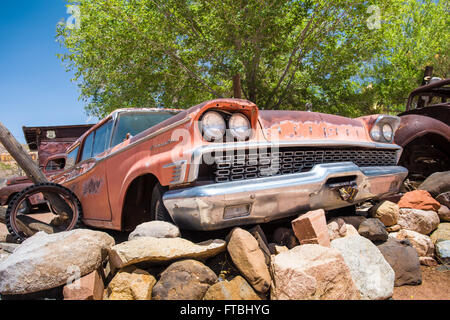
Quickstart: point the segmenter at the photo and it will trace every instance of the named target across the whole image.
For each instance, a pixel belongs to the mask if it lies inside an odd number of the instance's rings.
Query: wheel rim
[[[56,233],[71,230],[75,228],[79,220],[81,214],[78,199],[69,191],[62,187],[53,185],[47,185],[41,186],[37,185],[25,190],[16,197],[8,207],[7,214],[7,223],[8,231],[13,234],[21,241],[40,231],[48,233]],[[67,216],[63,215],[56,215],[50,212],[41,212],[39,211],[27,214],[23,213],[23,209],[28,198],[39,195],[43,197],[42,193],[50,193],[59,196],[67,205],[71,212]]]

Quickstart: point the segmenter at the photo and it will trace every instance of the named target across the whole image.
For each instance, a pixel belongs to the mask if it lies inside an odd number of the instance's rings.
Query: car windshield
[[[158,124],[159,123],[173,116],[177,112],[168,112],[162,111],[160,112],[142,112],[124,113],[120,114],[115,130],[111,146],[112,147],[122,142],[127,138],[127,134],[130,134],[130,136],[134,136],[143,131]]]

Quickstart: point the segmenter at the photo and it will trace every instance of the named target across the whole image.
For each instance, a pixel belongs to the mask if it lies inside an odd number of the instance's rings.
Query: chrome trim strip
[[[176,184],[181,183],[184,181],[186,173],[186,168],[187,160],[181,160],[176,162],[167,164],[162,167],[165,168],[169,168],[174,167],[172,174],[172,179],[169,184]]]
[[[397,192],[408,172],[406,168],[399,166],[377,167],[367,167],[361,168],[350,162],[343,162],[317,165],[308,172],[220,183],[179,189],[168,191],[163,195],[163,201],[173,220],[179,227],[197,230],[213,230],[245,224],[261,223],[293,215],[310,210],[321,208],[327,210],[348,206],[370,199]],[[359,191],[352,203],[342,200],[337,192],[328,184],[329,178],[347,177],[356,183]],[[247,215],[230,219],[224,219],[225,207],[250,204],[252,209]]]
[[[314,146],[321,147],[352,147],[375,148],[386,149],[403,150],[400,146],[394,144],[371,142],[358,142],[348,141],[326,140],[311,140],[301,141],[295,140],[297,141],[281,141],[276,143],[272,142],[242,142],[219,144],[214,144],[206,145],[193,149],[187,153],[191,153],[191,163],[187,182],[192,182],[196,180],[198,176],[199,166],[203,154],[215,151],[222,151],[238,150],[259,148],[294,147],[310,147]]]

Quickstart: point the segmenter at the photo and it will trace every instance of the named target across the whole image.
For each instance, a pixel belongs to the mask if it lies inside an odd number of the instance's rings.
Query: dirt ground
[[[421,266],[422,274],[422,284],[417,286],[407,286],[395,287],[393,297],[394,300],[450,300],[450,270],[446,270],[440,271],[441,268]]]

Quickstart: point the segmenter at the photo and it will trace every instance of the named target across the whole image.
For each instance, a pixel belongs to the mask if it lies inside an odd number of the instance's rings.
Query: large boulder
[[[436,256],[439,261],[443,264],[447,265],[450,264],[450,240],[446,240],[444,241],[439,241],[436,245]]]
[[[165,238],[143,237],[139,237],[132,240],[121,243],[111,248],[110,256],[110,260],[114,268],[120,268],[141,262],[154,263],[162,263],[182,259],[205,259],[216,255],[221,252],[225,251],[226,247],[226,242],[222,240],[211,240],[196,244],[181,238]]]
[[[276,300],[337,300],[360,299],[360,295],[351,275],[350,271],[339,251],[335,249],[314,244],[306,244],[294,248],[286,252],[281,253],[273,257],[271,264],[271,269],[273,276],[273,282],[271,292],[271,299]]]
[[[413,209],[401,208],[400,213],[398,224],[404,229],[415,231],[425,235],[429,234],[433,231],[438,227],[440,221],[438,216],[436,212],[431,210],[427,211],[417,209]]]
[[[134,231],[130,233],[128,240],[131,240],[135,238],[142,237],[167,238],[173,238],[180,237],[180,232],[179,228],[171,223],[163,221],[150,221],[137,226]]]
[[[108,300],[151,300],[152,290],[157,280],[150,274],[147,271],[139,269],[133,266],[128,267],[123,269],[115,275],[109,284],[106,292]]]
[[[416,250],[420,258],[426,256],[433,257],[434,247],[433,243],[429,237],[420,233],[411,230],[401,229],[395,236],[396,239],[401,240],[408,240],[411,244]]]
[[[362,299],[378,300],[391,298],[393,292],[395,277],[395,272],[385,259],[378,248],[369,240],[360,236],[352,236],[336,239],[331,242],[331,247],[339,250],[350,270],[353,280],[361,295]]]
[[[153,288],[152,299],[157,300],[202,300],[210,286],[215,284],[219,280],[212,270],[200,262],[195,260],[183,260],[171,264],[161,275],[160,279]]]
[[[371,218],[362,222],[359,227],[358,232],[360,235],[372,241],[386,241],[388,237],[388,233],[384,225],[381,221],[376,218]]]
[[[427,177],[425,181],[424,181],[419,185],[418,189],[425,190],[430,193],[434,197],[435,197],[442,193],[450,191],[450,171],[443,172],[436,172]]]
[[[419,257],[415,249],[411,245],[408,240],[402,240],[402,241],[391,238],[389,238],[386,242],[378,246],[378,248],[395,273],[395,286],[410,285],[417,285],[421,284],[422,280]]]
[[[262,300],[255,292],[252,287],[248,284],[246,280],[240,276],[236,276],[230,281],[225,280],[217,283],[211,286],[206,293],[203,298],[203,300]]]
[[[450,223],[441,223],[437,226],[439,227],[432,233],[430,237],[433,243],[435,244],[440,240],[450,240]]]
[[[301,244],[317,244],[329,247],[330,245],[330,240],[325,216],[325,212],[322,208],[317,210],[311,211],[301,215],[297,218],[291,222],[292,228],[297,238]]]
[[[450,210],[447,206],[443,205],[442,205],[438,211],[438,215],[441,221],[444,222],[450,222]]]
[[[88,274],[97,269],[105,259],[110,248],[115,243],[113,238],[106,233],[84,229],[77,229],[72,231],[50,234],[40,232],[24,241],[8,258],[0,263],[0,294],[24,294],[36,292],[61,286],[74,279]]]
[[[399,208],[407,208],[423,210],[432,210],[437,212],[441,206],[439,202],[434,199],[427,191],[423,190],[414,190],[404,194],[398,203]]]
[[[397,224],[399,215],[399,208],[397,204],[390,201],[382,201],[370,209],[370,215],[374,218],[376,218],[380,220],[384,225],[384,226],[389,227]]]
[[[269,271],[265,261],[265,257],[256,240],[250,233],[240,228],[236,228],[232,230],[227,248],[233,262],[242,274],[253,287],[257,291],[263,293],[267,292],[270,286],[271,279]]]

